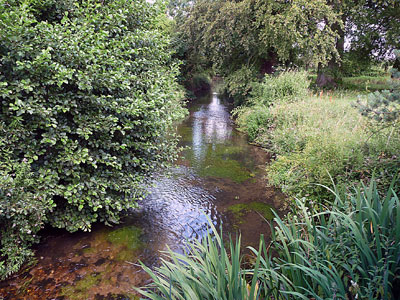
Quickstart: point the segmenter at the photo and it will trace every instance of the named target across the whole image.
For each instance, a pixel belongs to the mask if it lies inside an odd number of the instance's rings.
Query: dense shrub
[[[233,111],[233,115],[237,117],[236,122],[239,126],[239,129],[247,133],[250,141],[256,141],[259,136],[266,132],[271,123],[271,116],[269,107],[275,103],[282,103],[294,101],[306,96],[308,92],[308,88],[310,83],[305,72],[288,71],[281,73],[277,76],[266,75],[262,83],[253,82],[246,105],[237,108]]]
[[[308,94],[308,90],[310,83],[307,73],[303,71],[286,71],[276,75],[266,75],[262,83],[254,84],[251,92],[250,103],[261,104],[269,106],[275,102],[295,101],[304,97]]]
[[[255,69],[245,66],[235,71],[230,73],[228,76],[224,77],[224,84],[222,88],[221,88],[226,95],[234,100],[235,105],[239,105],[243,104],[247,101],[249,96],[252,89],[253,84],[258,81],[257,75],[257,71]]]
[[[271,117],[270,112],[268,107],[263,105],[257,105],[249,107],[245,106],[238,108],[233,111],[233,116],[236,116],[236,122],[239,126],[239,130],[246,133],[250,141],[255,141],[259,135],[260,135],[268,128],[271,121]]]
[[[222,239],[216,232],[215,241],[209,237],[201,242],[195,242],[188,246],[190,251],[184,255],[168,252],[169,259],[164,260],[157,273],[145,268],[154,280],[153,289],[141,292],[151,299],[314,299],[396,299],[395,289],[400,273],[400,207],[399,198],[389,189],[385,197],[380,197],[373,181],[370,186],[355,190],[351,195],[335,194],[336,198],[331,207],[310,207],[306,201],[297,200],[297,208],[283,220],[276,216],[271,226],[272,232],[272,242],[267,246],[262,236],[259,251],[252,249],[256,256],[253,268],[246,270],[240,267],[241,257],[237,248],[233,248],[231,257],[227,256]],[[248,284],[241,282],[248,278]],[[243,291],[247,285],[247,293]]]
[[[0,116],[1,147],[0,168],[0,278],[16,270],[30,252],[26,247],[34,241],[36,233],[46,223],[72,231],[80,229],[89,230],[92,222],[99,221],[109,223],[118,221],[120,212],[135,207],[135,201],[143,196],[143,184],[147,174],[175,157],[176,142],[169,138],[169,131],[174,121],[181,117],[183,112],[179,101],[181,93],[175,81],[177,66],[171,59],[167,36],[158,30],[160,18],[164,18],[163,8],[157,4],[153,5],[144,0],[126,1],[46,1],[0,1]]]

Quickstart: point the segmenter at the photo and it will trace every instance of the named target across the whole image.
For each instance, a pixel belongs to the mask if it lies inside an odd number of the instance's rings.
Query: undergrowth
[[[252,101],[251,105],[239,108],[235,111],[237,124],[241,130],[247,133],[250,140],[264,147],[275,155],[275,159],[267,168],[269,183],[281,187],[284,192],[292,196],[307,196],[321,201],[327,198],[333,198],[326,190],[314,185],[318,183],[326,185],[331,184],[330,175],[334,178],[338,185],[350,182],[354,183],[370,177],[373,173],[383,189],[387,188],[394,175],[399,173],[400,165],[400,128],[392,126],[381,128],[363,116],[359,112],[353,105],[359,98],[355,92],[343,91],[320,92],[290,99],[286,97],[277,98],[268,105],[264,104],[260,97]]]

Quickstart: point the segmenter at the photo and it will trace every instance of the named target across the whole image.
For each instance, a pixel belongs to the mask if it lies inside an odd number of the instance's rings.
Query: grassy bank
[[[382,188],[386,188],[400,167],[400,131],[398,127],[390,126],[382,127],[363,117],[355,106],[357,100],[363,101],[366,96],[360,96],[357,92],[347,91],[338,91],[329,93],[323,92],[314,93],[310,92],[304,97],[292,97],[282,100],[278,99],[268,106],[257,100],[252,105],[240,108],[237,112],[237,122],[241,130],[247,133],[251,140],[272,152],[275,156],[275,160],[267,167],[269,183],[281,187],[284,192],[292,196],[309,196],[320,199],[331,197],[326,190],[317,184],[332,186],[332,177],[336,184],[340,186],[350,183],[354,184],[362,180],[366,180],[374,174]],[[304,96],[304,85],[298,93]]]
[[[384,75],[376,76],[368,76],[368,75],[348,77],[342,77],[341,81],[339,84],[338,88],[342,90],[355,91],[361,93],[365,93],[377,91],[382,90],[389,89],[389,83],[390,77],[389,73]],[[311,74],[307,76],[311,82],[311,86],[316,86],[316,83],[315,83],[317,76],[316,74]]]

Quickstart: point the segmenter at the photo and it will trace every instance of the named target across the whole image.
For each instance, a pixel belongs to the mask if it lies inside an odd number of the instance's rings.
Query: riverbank
[[[236,113],[238,117],[236,121],[240,129],[248,134],[250,140],[267,149],[274,155],[274,159],[267,169],[267,176],[270,184],[278,186],[287,194],[293,197],[307,197],[315,200],[332,199],[330,192],[323,185],[332,188],[333,182],[338,186],[351,188],[352,185],[357,185],[363,180],[366,184],[373,175],[382,190],[386,190],[395,176],[399,175],[400,157],[400,130],[395,126],[382,126],[364,117],[356,106],[358,101],[365,101],[367,96],[351,91],[309,92],[305,95],[286,100],[277,99],[271,106],[264,105],[258,98],[250,100],[250,105],[240,108]]]

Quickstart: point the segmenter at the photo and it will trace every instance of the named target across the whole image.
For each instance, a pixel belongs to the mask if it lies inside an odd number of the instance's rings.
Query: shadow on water
[[[99,224],[95,225],[90,233],[81,232],[72,234],[62,231],[48,233],[37,247],[36,255],[37,263],[8,280],[0,283],[0,299],[54,299],[135,299],[134,286],[142,286],[149,283],[149,278],[138,264],[140,260],[148,266],[155,266],[159,261],[160,251],[167,249],[166,244],[175,251],[182,252],[187,241],[200,238],[207,233],[207,215],[216,226],[222,226],[225,233],[241,232],[243,245],[257,245],[260,233],[268,234],[268,224],[263,220],[272,218],[272,208],[279,208],[283,196],[278,191],[266,187],[264,168],[269,156],[261,149],[247,144],[246,138],[235,129],[231,120],[228,106],[222,102],[216,94],[210,94],[189,104],[190,115],[177,129],[182,138],[181,145],[186,147],[180,159],[170,171],[169,175],[155,174],[155,179],[147,198],[140,203],[140,208],[127,216],[120,225],[110,228]]]

